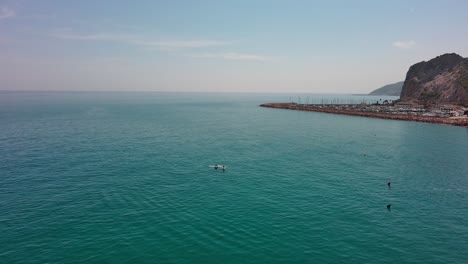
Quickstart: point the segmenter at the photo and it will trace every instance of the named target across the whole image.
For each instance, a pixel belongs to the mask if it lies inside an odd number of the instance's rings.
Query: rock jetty
[[[356,104],[341,104],[329,105],[286,103],[266,103],[259,105],[262,107],[306,111],[320,112],[325,113],[349,115],[376,118],[411,121],[425,122],[468,127],[468,108],[458,106],[446,105],[440,105],[431,109],[427,109],[420,105],[415,105],[403,103],[392,105],[378,105]]]

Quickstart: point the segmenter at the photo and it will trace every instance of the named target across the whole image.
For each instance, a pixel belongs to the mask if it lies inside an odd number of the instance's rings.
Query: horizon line
[[[313,94],[348,95],[369,95],[371,94],[359,93],[355,92],[347,93],[329,92],[331,93],[304,92],[297,91],[289,92],[264,92],[242,91],[161,91],[139,90],[4,90],[0,89],[0,92],[14,93],[16,92],[20,93],[25,92],[36,92],[40,93],[51,92],[76,93],[90,92],[105,93],[129,93],[133,92],[138,93],[216,93],[223,94],[230,93],[234,94],[238,93],[251,94]]]

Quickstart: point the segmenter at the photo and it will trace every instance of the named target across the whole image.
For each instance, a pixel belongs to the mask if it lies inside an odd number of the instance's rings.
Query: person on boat
[[[218,169],[218,165],[216,164],[215,163],[214,169],[217,170]]]
[[[391,182],[389,181],[388,180],[387,185],[390,189],[391,185]]]
[[[225,170],[225,166],[223,164],[222,166],[222,170],[224,173]]]

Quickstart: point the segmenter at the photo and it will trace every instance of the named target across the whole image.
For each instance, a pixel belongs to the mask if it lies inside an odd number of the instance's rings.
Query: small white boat
[[[226,170],[227,168],[227,166],[223,165],[209,165],[208,167],[216,169],[222,169]]]

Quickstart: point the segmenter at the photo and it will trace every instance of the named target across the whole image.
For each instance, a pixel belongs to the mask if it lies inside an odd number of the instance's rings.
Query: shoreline
[[[335,105],[300,105],[292,103],[266,103],[259,106],[271,108],[292,110],[307,111],[326,113],[346,115],[359,116],[364,117],[386,119],[432,123],[449,125],[465,127],[468,127],[468,116],[456,117],[438,117],[415,115],[403,114],[399,114],[376,112],[361,110],[357,110],[357,108],[352,108],[347,109],[342,106],[338,109]]]

